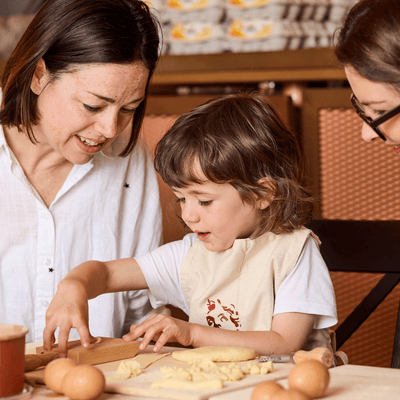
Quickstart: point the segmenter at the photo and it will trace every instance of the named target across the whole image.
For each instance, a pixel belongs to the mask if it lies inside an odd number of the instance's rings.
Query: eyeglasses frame
[[[371,127],[374,131],[383,141],[387,140],[386,138],[378,127],[380,125],[393,117],[398,114],[400,114],[400,105],[399,105],[388,111],[374,120],[369,117],[365,115],[364,111],[360,108],[357,102],[358,100],[356,96],[352,93],[350,98],[351,102],[357,113],[360,118]]]

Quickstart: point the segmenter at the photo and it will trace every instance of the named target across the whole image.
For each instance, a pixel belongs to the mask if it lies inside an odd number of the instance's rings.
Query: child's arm
[[[143,274],[135,259],[122,259],[108,262],[88,261],[72,269],[58,285],[57,291],[46,312],[46,326],[43,333],[44,350],[49,351],[55,340],[54,335],[55,330],[60,327],[58,338],[58,346],[60,354],[66,354],[69,332],[71,328],[76,328],[79,333],[82,345],[87,348],[92,340],[88,327],[88,300],[104,293],[131,290],[147,289],[147,284]]]
[[[289,354],[298,350],[305,344],[313,328],[315,316],[301,313],[285,313],[275,315],[273,318],[271,331],[232,331],[190,323],[160,314],[155,314],[137,326],[132,325],[130,333],[123,337],[127,340],[134,340],[144,334],[140,348],[145,349],[151,340],[157,340],[153,350],[158,352],[165,343],[174,341],[186,346],[191,345],[196,347],[203,346],[225,346],[250,347],[254,349],[260,354]]]

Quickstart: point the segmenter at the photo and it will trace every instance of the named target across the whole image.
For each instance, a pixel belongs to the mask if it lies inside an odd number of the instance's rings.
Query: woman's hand
[[[142,350],[146,349],[151,340],[156,342],[153,349],[154,352],[158,352],[167,342],[177,342],[184,346],[189,346],[193,344],[192,324],[163,314],[154,314],[138,325],[131,325],[129,333],[123,336],[123,339],[128,340],[134,340],[143,336],[143,338],[139,347]]]
[[[60,357],[67,357],[67,346],[70,329],[75,327],[79,333],[82,345],[87,348],[94,339],[91,335],[88,328],[88,301],[85,290],[79,284],[62,281],[59,284],[58,289],[47,310],[46,315],[46,326],[43,332],[43,347],[45,351],[50,351],[55,341],[54,331],[60,326],[58,338],[58,349]]]

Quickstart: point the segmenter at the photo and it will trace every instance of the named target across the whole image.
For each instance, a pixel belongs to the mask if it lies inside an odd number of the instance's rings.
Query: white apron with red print
[[[272,321],[276,294],[281,284],[294,268],[308,237],[313,232],[304,228],[288,234],[277,235],[269,232],[255,239],[236,239],[232,248],[222,252],[212,252],[207,250],[201,241],[196,240],[185,257],[181,270],[181,284],[190,308],[190,322],[229,330],[252,331],[263,331],[270,330]],[[329,337],[324,330],[314,330],[305,349],[323,346],[330,348]]]

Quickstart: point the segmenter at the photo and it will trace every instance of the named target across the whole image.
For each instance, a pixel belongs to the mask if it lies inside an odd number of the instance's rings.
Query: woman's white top
[[[162,232],[161,213],[157,180],[150,155],[142,139],[128,157],[108,157],[99,152],[90,162],[83,165],[75,165],[53,202],[48,208],[26,178],[21,167],[6,143],[3,131],[0,127],[0,323],[23,325],[29,328],[26,342],[42,340],[46,310],[56,291],[58,282],[74,267],[85,261],[94,259],[104,261],[141,255],[160,245]],[[103,295],[89,301],[89,325],[92,336],[120,337],[123,331],[128,331],[131,324],[140,322],[152,310],[146,290]],[[70,337],[79,337],[74,331]]]

